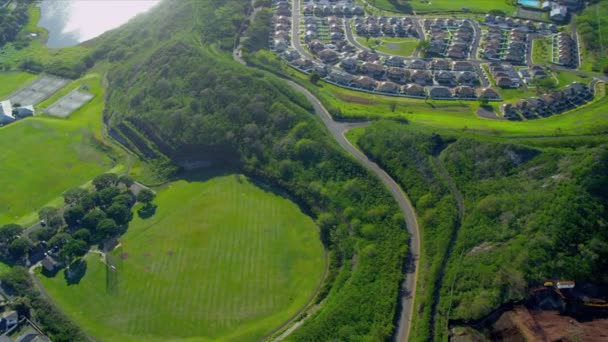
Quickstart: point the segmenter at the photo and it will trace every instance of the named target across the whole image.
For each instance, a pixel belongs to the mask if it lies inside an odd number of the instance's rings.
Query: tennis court
[[[71,92],[54,103],[49,107],[44,112],[55,116],[62,117],[66,117],[78,109],[91,100],[94,96],[94,94],[77,89],[76,89]]]
[[[44,75],[38,78],[23,88],[10,95],[8,98],[13,104],[18,104],[21,106],[36,105],[46,99],[69,83],[69,80],[53,76]]]

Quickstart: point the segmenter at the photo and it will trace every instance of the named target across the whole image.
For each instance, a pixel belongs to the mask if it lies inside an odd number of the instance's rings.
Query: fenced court
[[[61,117],[66,117],[78,109],[91,100],[94,96],[94,94],[77,89],[76,89],[60,99],[45,110],[45,113],[56,116]]]
[[[20,104],[21,106],[36,105],[44,100],[68,84],[69,80],[53,76],[44,75],[38,78],[23,88],[10,95],[8,98],[12,103]]]

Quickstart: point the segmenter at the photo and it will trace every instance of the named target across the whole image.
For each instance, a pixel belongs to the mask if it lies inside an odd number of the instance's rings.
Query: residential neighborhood
[[[548,38],[553,42],[551,62],[556,66],[576,69],[579,60],[577,42],[569,33],[559,30],[557,24],[566,19],[557,18],[557,12],[575,11],[583,5],[580,1],[568,0],[538,2],[538,11],[550,11],[555,23],[488,14],[480,21],[470,18],[454,17],[370,16],[352,1],[295,1],[279,0],[274,2],[275,13],[271,48],[292,67],[307,74],[317,73],[321,79],[339,86],[363,92],[422,99],[503,101],[502,89],[533,88],[538,79],[554,78],[552,71],[545,66],[533,64],[532,57],[532,40]],[[386,49],[376,49],[365,46],[362,42],[386,37],[396,39],[417,39],[420,45],[410,56],[394,54]],[[586,96],[555,107],[549,112],[555,114],[588,102],[590,97]],[[511,105],[499,107],[504,119],[515,119],[514,111],[523,112]],[[522,115],[523,119],[545,117],[546,112],[536,115]],[[580,87],[577,83],[567,86],[572,89]],[[556,94],[546,94],[552,98]]]

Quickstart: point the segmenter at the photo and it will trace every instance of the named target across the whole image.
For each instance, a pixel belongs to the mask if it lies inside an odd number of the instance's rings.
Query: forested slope
[[[384,122],[371,125],[358,141],[361,148],[401,182],[412,198],[421,217],[424,263],[422,286],[429,289],[441,282],[439,297],[434,299],[428,292],[423,292],[417,308],[421,314],[414,329],[415,336],[426,341],[429,337],[433,301],[439,300],[434,322],[434,336],[440,339],[447,333],[447,319],[478,319],[505,302],[523,298],[529,286],[535,286],[548,279],[570,279],[580,282],[608,283],[608,277],[602,270],[608,269],[608,210],[608,147],[541,150],[525,146],[424,133],[405,125]],[[465,212],[461,227],[455,218],[455,199],[447,190],[446,182],[436,164],[442,162],[460,192],[464,195]],[[444,274],[437,273],[439,259],[445,255],[448,236],[456,231],[456,237]]]
[[[402,268],[407,248],[404,220],[392,198],[376,178],[342,152],[310,111],[310,106],[301,95],[294,92],[274,76],[242,66],[232,61],[230,54],[236,32],[241,26],[250,1],[165,1],[156,11],[102,37],[94,43],[99,46],[91,56],[96,62],[107,61],[113,64],[107,77],[108,87],[105,118],[112,130],[121,131],[121,127],[131,127],[137,137],[158,159],[163,155],[174,161],[210,161],[238,169],[274,185],[287,192],[318,221],[321,239],[329,249],[330,269],[328,279],[319,299],[326,298],[322,309],[290,337],[296,340],[379,340],[387,338],[392,332]]]

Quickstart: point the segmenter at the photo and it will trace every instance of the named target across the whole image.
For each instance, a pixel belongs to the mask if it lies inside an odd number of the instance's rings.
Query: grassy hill
[[[226,175],[203,180],[193,178],[172,183],[159,192],[155,202],[158,206],[157,214],[147,219],[135,218],[119,246],[107,260],[117,268],[116,272],[109,271],[96,253],[88,255],[86,274],[78,284],[67,285],[62,273],[52,278],[40,277],[49,293],[85,330],[100,339],[113,341],[226,340],[238,341],[256,340],[272,331],[305,305],[319,284],[324,270],[324,253],[314,222],[289,200],[253,184],[245,176]]]

